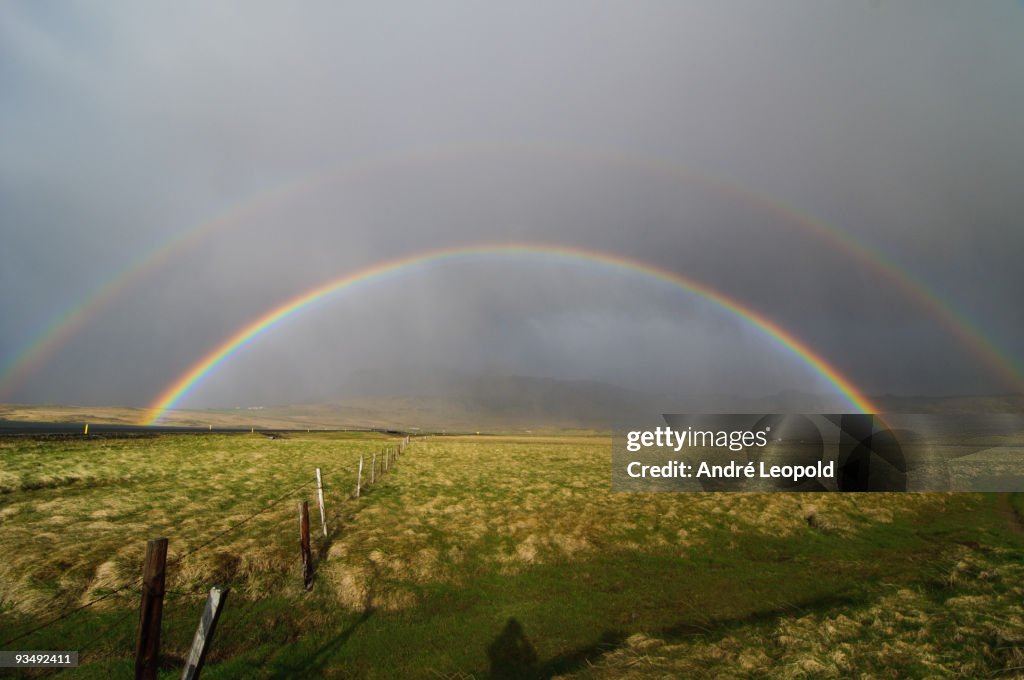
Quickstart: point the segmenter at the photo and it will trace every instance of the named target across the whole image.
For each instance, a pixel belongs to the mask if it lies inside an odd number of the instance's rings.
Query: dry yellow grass
[[[395,595],[386,583],[449,581],[467,577],[463,562],[507,574],[550,561],[583,559],[598,551],[672,548],[684,557],[720,530],[778,536],[805,529],[808,523],[843,533],[890,518],[901,509],[942,502],[934,496],[755,494],[620,494],[609,492],[609,440],[601,436],[554,437],[434,437],[419,442],[401,462],[401,474],[387,477],[388,493],[376,488],[357,503],[347,501],[345,526],[334,537],[321,573],[337,587],[339,600],[347,607],[380,606],[379,598],[394,608],[412,602],[407,595]],[[0,522],[5,560],[0,561],[0,602],[24,614],[74,605],[132,582],[137,576],[145,541],[161,534],[169,536],[171,561],[293,487],[310,480],[317,464],[324,468],[331,511],[342,517],[339,501],[350,492],[358,453],[369,453],[384,440],[359,437],[293,436],[275,441],[259,435],[190,435],[158,438],[39,441],[19,438],[0,441]],[[218,581],[236,581],[253,596],[278,583],[294,565],[293,533],[294,503],[288,501],[180,564],[171,574],[170,588],[188,592]],[[308,488],[301,497],[315,497]]]
[[[132,584],[138,578],[146,540],[160,536],[169,537],[169,589],[181,592],[200,591],[215,583],[235,582],[236,590],[253,596],[292,585],[284,576],[295,569],[296,501],[300,498],[312,500],[314,517],[317,512],[313,485],[271,505],[271,509],[224,536],[216,536],[300,484],[313,482],[316,466],[323,466],[329,497],[337,506],[350,490],[357,457],[388,441],[380,437],[292,437],[274,440],[258,435],[189,435],[152,438],[35,440],[24,438],[0,440],[0,552],[0,605],[22,614],[36,616],[42,611],[60,611]],[[120,598],[110,598],[96,607],[120,607]],[[178,562],[185,554],[212,539],[214,543]]]
[[[417,443],[414,451],[401,462],[401,474],[390,479],[388,494],[370,493],[333,544],[323,572],[338,585],[341,604],[358,608],[381,606],[370,584],[386,589],[427,582],[457,582],[483,570],[509,575],[538,564],[586,559],[600,552],[674,550],[683,559],[691,556],[719,534],[780,536],[806,531],[809,524],[830,532],[849,533],[925,507],[942,508],[945,495],[888,494],[614,493],[610,491],[610,440],[604,436],[523,437],[435,437]]]
[[[671,559],[671,569],[690,568],[713,552],[783,538],[785,543],[859,536],[925,514],[940,515],[957,497],[938,494],[613,493],[610,488],[610,439],[604,436],[432,437],[415,440],[395,470],[357,499],[350,499],[358,457],[396,439],[363,435],[301,435],[274,440],[258,435],[188,435],[130,439],[0,439],[0,623],[12,630],[125,587],[125,594],[104,600],[96,609],[132,612],[138,596],[130,587],[138,577],[146,540],[163,534],[170,538],[168,589],[181,598],[217,583],[231,583],[234,600],[254,604],[276,597],[274,621],[285,608],[300,634],[334,616],[348,623],[372,612],[382,641],[396,625],[429,636],[416,620],[433,616],[437,595],[498,587],[578,565],[581,576],[604,556],[653,555]],[[680,637],[615,621],[634,634],[589,666],[573,671],[579,678],[722,677],[752,678],[887,677],[886,668],[913,669],[911,677],[963,677],[1021,666],[1024,568],[996,550],[961,546],[949,548],[935,569],[948,593],[937,602],[934,594],[905,583],[879,590],[866,601],[807,612],[787,611],[769,621],[732,626],[700,636]],[[296,506],[298,498],[310,499],[318,566],[313,600],[303,592],[299,571]],[[466,609],[474,624],[502,626],[511,616],[529,616],[553,639],[566,624],[546,615],[558,602],[520,612],[513,597],[497,611]],[[291,495],[288,490],[313,480],[316,466],[324,468],[331,537],[321,541],[313,486]],[[187,646],[194,616],[168,639],[169,649]],[[973,656],[949,655],[948,646],[957,640],[982,650]],[[272,502],[271,509],[226,535],[220,533]],[[569,647],[596,638],[603,628],[579,633]],[[582,586],[572,605],[585,610],[588,595]],[[241,618],[235,626],[275,625]],[[245,654],[247,637],[232,649]]]

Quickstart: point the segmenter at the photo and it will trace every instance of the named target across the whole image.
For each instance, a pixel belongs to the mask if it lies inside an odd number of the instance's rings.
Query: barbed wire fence
[[[165,595],[181,600],[211,594],[207,586],[184,591],[167,589],[163,585],[168,570],[177,568],[197,554],[222,545],[221,540],[233,534],[260,517],[281,509],[281,504],[316,484],[321,526],[327,538],[327,520],[320,468],[316,468],[315,476],[262,504],[259,508],[179,554],[157,565],[160,576],[159,588],[152,588],[148,582],[150,565],[148,558],[145,572],[139,577],[52,617],[0,642],[0,649],[10,649],[15,642],[23,646],[35,634],[49,630],[104,602],[133,596],[142,599],[142,610],[129,608],[77,646],[79,654],[92,650],[115,631],[122,628],[130,617],[139,616],[139,646],[146,635],[146,626],[156,626],[155,635],[159,641],[160,615]],[[365,453],[360,455],[354,488],[351,493],[343,493],[331,502],[358,500],[367,489],[378,483],[394,469],[399,459],[407,450],[412,440],[410,436],[403,436],[395,446],[387,446],[372,452],[369,467],[364,474]],[[307,560],[311,561],[308,515],[300,522],[300,542],[304,567]],[[137,648],[136,677],[156,677],[157,653],[145,663],[139,658],[140,652]],[[147,623],[145,598],[155,596],[159,598],[158,616]],[[233,578],[213,586],[224,594],[233,587],[244,583],[248,575]],[[258,606],[257,600],[247,600],[237,608],[240,615],[250,612]],[[131,513],[119,515],[119,519],[139,516],[152,511],[146,508]],[[271,526],[276,529],[286,522],[295,522],[294,517],[283,517]],[[187,666],[182,677],[198,678],[198,668],[191,675]],[[211,629],[204,643],[203,655],[214,633]],[[307,572],[305,586],[308,591],[311,572]],[[167,539],[150,540],[148,548],[156,541],[163,541],[166,549]],[[246,616],[235,616],[234,621],[245,621]],[[200,632],[206,622],[206,613],[200,623]],[[308,501],[300,501],[301,508]]]

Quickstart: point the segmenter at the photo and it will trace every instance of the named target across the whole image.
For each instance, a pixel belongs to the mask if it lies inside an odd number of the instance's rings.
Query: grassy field
[[[0,642],[100,597],[97,603],[5,648],[81,650],[82,667],[59,674],[85,678],[123,677],[132,673],[141,562],[148,538],[168,536],[170,547],[162,646],[166,678],[178,676],[209,585],[226,584],[232,588],[203,677],[619,678],[1024,677],[1024,546],[1018,497],[972,494],[611,494],[609,438],[603,436],[437,437],[415,440],[395,469],[357,499],[351,498],[358,456],[398,441],[383,435],[304,433],[273,439],[259,434],[0,440]],[[296,500],[315,500],[314,467],[325,471],[329,537],[313,534],[317,568],[312,592],[303,591],[298,550]]]

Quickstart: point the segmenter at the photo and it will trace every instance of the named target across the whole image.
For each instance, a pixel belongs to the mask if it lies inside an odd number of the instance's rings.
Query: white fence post
[[[320,513],[323,533],[325,537],[328,536],[326,524],[324,499],[321,473],[321,469],[317,466],[316,471],[317,488]]]

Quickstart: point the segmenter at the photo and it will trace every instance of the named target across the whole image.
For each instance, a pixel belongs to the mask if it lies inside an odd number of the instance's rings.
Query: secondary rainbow
[[[240,349],[273,326],[329,295],[355,286],[384,278],[388,275],[450,260],[501,255],[518,255],[593,263],[642,273],[689,291],[745,319],[782,345],[835,387],[855,408],[864,413],[879,413],[878,407],[838,370],[794,335],[760,313],[698,281],[644,262],[614,254],[594,250],[537,243],[508,243],[468,246],[427,251],[371,265],[331,280],[290,299],[268,311],[235,332],[194,364],[163,391],[149,407],[143,425],[155,425],[209,374]]]
[[[1024,370],[1012,355],[985,334],[979,326],[891,258],[836,226],[759,192],[717,179],[673,161],[611,149],[545,144],[502,144],[486,143],[425,147],[367,157],[318,171],[254,195],[209,220],[182,231],[140,259],[128,265],[73,306],[60,312],[0,369],[0,399],[9,394],[63,346],[90,318],[138,281],[157,270],[176,255],[194,247],[213,234],[336,182],[418,162],[437,162],[444,159],[483,154],[522,154],[527,156],[563,158],[627,168],[690,183],[765,211],[815,236],[877,274],[940,323],[999,378],[1016,392],[1024,393]]]

